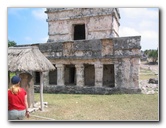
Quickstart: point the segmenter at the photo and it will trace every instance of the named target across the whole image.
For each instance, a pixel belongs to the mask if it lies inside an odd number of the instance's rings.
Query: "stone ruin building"
[[[45,12],[49,18],[47,19],[48,25],[48,32],[49,38],[47,43],[41,43],[37,44],[40,50],[51,62],[56,68],[56,70],[49,72],[45,72],[44,79],[45,79],[44,86],[44,92],[53,93],[65,93],[88,94],[111,94],[119,92],[128,93],[136,93],[140,92],[139,85],[139,61],[141,56],[140,51],[141,47],[140,44],[141,36],[119,37],[120,15],[118,8],[48,8]],[[39,88],[38,84],[40,80],[39,73],[35,71],[34,75],[35,87],[35,91],[39,93]]]

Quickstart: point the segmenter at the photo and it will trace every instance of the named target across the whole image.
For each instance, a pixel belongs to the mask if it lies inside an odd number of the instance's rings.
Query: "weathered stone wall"
[[[117,8],[58,8],[60,9],[54,8],[48,8],[46,12],[48,16],[47,23],[48,21],[48,28],[49,34],[48,32],[49,37],[48,42],[55,42],[72,41],[74,37],[73,33],[74,31],[74,25],[79,24],[85,24],[85,38],[86,40],[93,39],[98,39],[114,37],[118,37],[119,25],[120,25],[119,22],[120,17],[119,12]]]
[[[129,58],[134,57],[139,58],[141,54],[140,51],[141,48],[140,43],[140,36],[134,36],[132,37],[110,38],[91,40],[87,40],[71,41],[61,42],[51,43],[39,44],[39,48],[45,56],[51,60],[58,59],[106,59],[106,58],[110,59],[125,58]]]
[[[118,85],[121,88],[139,88],[139,58],[122,58],[124,59],[119,59],[118,63],[116,63],[115,67],[115,71],[116,73],[115,74],[117,87]]]
[[[47,72],[44,73],[44,93],[66,93],[89,94],[102,94],[125,93],[136,93],[140,92],[139,85],[139,60],[141,56],[140,48],[141,50],[140,42],[141,38],[140,36],[124,37],[119,37],[118,33],[120,24],[119,23],[120,16],[117,8],[48,8],[46,12],[48,16],[47,23],[48,21],[49,37],[47,43],[42,44],[38,44],[40,51],[56,66],[56,71],[51,73]],[[81,24],[82,33],[86,35],[81,35],[74,34],[74,31],[77,32],[75,26]],[[39,85],[35,87],[35,92],[39,92]]]
[[[135,93],[140,91],[139,86],[139,60],[141,55],[140,50],[140,42],[141,36],[134,36],[136,37],[106,38],[106,39],[74,41],[61,42],[53,43],[39,44],[39,48],[45,55],[57,68],[57,84],[55,85],[44,84],[45,88],[45,92],[51,91],[52,93],[56,92],[61,93],[86,93],[109,94],[113,93],[112,90],[120,92],[131,93],[127,90],[129,90]],[[75,74],[75,80],[73,85],[66,85],[65,82],[69,82],[70,78],[69,77],[70,73],[69,72],[69,68],[65,68],[69,65],[74,66],[76,71]],[[108,75],[113,78],[104,77]],[[114,73],[112,75],[110,71]],[[112,67],[108,66],[112,65]],[[87,92],[83,91],[87,90]],[[54,77],[56,76],[51,76]]]
[[[53,86],[44,86],[43,91],[45,93],[66,94],[104,94],[104,95],[122,93],[123,94],[125,93],[130,94],[141,93],[141,89],[137,88],[133,89],[134,88],[127,88],[129,89],[123,88],[114,87],[116,88],[97,87],[91,87],[83,86],[85,87],[79,86],[55,86],[51,85]],[[40,86],[38,85],[36,85],[34,89],[36,93],[40,93]]]

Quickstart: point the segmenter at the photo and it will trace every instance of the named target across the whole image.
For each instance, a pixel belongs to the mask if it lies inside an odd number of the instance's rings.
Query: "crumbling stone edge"
[[[82,87],[78,86],[54,86],[48,85],[50,86],[44,86],[43,89],[43,93],[58,94],[100,94],[104,95],[115,94],[139,94],[141,93],[141,89],[139,88],[124,88],[120,87],[122,88],[116,87],[111,88],[109,87],[92,87],[86,86]],[[34,88],[34,92],[36,93],[40,93],[40,87],[39,85],[35,85]]]

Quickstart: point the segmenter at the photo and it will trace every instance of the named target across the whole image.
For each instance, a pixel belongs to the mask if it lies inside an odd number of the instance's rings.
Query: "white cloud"
[[[142,49],[147,49],[151,48],[152,49],[156,49],[156,46],[158,46],[159,40],[159,12],[158,8],[119,8],[121,17],[120,22],[121,25],[119,29],[119,35],[122,36],[141,36],[141,43]]]
[[[15,15],[19,15],[20,11],[26,10],[28,8],[10,8],[9,6],[8,10],[8,14]]]
[[[46,43],[48,39],[48,35],[47,37],[41,38],[41,42]]]
[[[40,9],[33,10],[32,13],[35,18],[40,20],[41,19],[46,19],[47,17],[46,13],[44,13],[46,9],[44,8],[38,8]]]
[[[159,26],[155,23],[157,22],[152,21],[148,20],[150,21],[146,20],[141,21],[138,25],[139,29],[142,30],[146,30],[144,29],[149,30],[154,30],[155,28],[155,31],[158,27]]]
[[[30,40],[27,41],[29,41],[32,43],[43,43],[47,43],[48,37],[47,35],[46,37],[40,38],[35,38],[34,37],[33,42],[31,42],[31,39],[32,38],[29,38]]]
[[[142,18],[148,19],[151,20],[149,19],[153,20],[157,18],[155,17],[158,17],[158,13],[157,10],[156,12],[157,8],[120,8],[120,13],[125,13],[123,14],[127,17],[125,18],[132,18],[130,19],[138,18],[136,19],[141,20],[143,19]],[[139,19],[140,17],[141,19]]]
[[[22,19],[26,19],[26,16],[21,14],[21,12],[23,12],[27,10],[29,8],[8,8],[8,15],[12,15],[18,19],[21,20]]]
[[[27,41],[31,41],[32,39],[33,38],[26,36],[28,37],[25,37],[26,42]]]
[[[141,36],[141,42],[143,49],[157,49],[159,41],[159,34],[157,32],[153,31],[142,31]]]
[[[119,32],[120,37],[127,36],[140,36],[141,35],[136,29],[127,27],[121,27],[120,31]]]
[[[145,39],[150,41],[151,40],[152,41],[156,41],[154,40],[158,41],[158,33],[154,31],[142,31],[141,34],[144,39],[145,37]]]

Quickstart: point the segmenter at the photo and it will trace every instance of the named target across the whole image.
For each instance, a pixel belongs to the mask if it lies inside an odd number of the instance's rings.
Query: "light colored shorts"
[[[8,113],[8,120],[23,120],[25,117],[26,110],[9,110]]]

